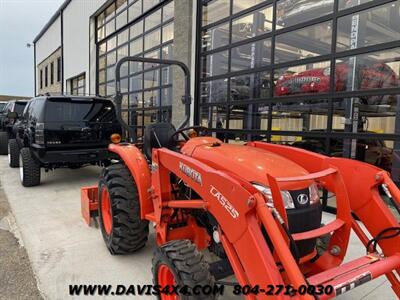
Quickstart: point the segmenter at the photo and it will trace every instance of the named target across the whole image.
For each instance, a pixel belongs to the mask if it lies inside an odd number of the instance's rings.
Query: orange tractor
[[[119,160],[102,171],[98,186],[82,188],[82,214],[87,223],[97,215],[105,242],[111,254],[125,254],[137,251],[145,246],[149,233],[149,223],[153,222],[158,246],[152,259],[154,283],[162,287],[175,285],[189,287],[226,284],[222,279],[234,274],[239,286],[251,288],[248,292],[243,291],[245,299],[330,299],[360,285],[383,275],[387,277],[396,295],[400,298],[400,234],[399,221],[395,213],[400,211],[400,191],[386,172],[374,166],[348,159],[332,158],[291,147],[258,142],[249,142],[245,145],[227,144],[216,138],[202,135],[206,129],[200,126],[187,127],[190,111],[190,78],[188,68],[180,62],[147,58],[127,57],[118,62],[116,69],[116,105],[119,119],[128,132],[132,129],[122,120],[121,105],[122,99],[119,82],[121,65],[129,61],[181,67],[186,76],[186,94],[184,98],[186,118],[177,130],[169,122],[150,125],[145,129],[143,144],[115,143],[110,145],[109,150],[118,156]],[[366,255],[343,264],[352,229],[366,247]],[[337,210],[336,218],[323,226],[321,197],[324,193],[335,199]],[[160,299],[213,299],[214,295],[190,294],[161,294]],[[204,257],[212,257],[211,263]]]

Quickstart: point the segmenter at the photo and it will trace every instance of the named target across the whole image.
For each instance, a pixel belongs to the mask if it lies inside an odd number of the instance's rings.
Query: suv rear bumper
[[[43,166],[49,165],[66,166],[75,164],[79,164],[94,163],[107,160],[115,157],[109,152],[107,148],[82,149],[66,150],[48,150],[36,145],[32,145],[32,153],[36,160],[38,160]]]

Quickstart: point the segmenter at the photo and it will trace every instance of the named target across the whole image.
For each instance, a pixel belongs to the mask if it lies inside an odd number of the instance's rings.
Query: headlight
[[[317,184],[313,183],[309,188],[310,200],[310,204],[312,205],[320,201],[319,191],[318,188]]]
[[[309,192],[309,204],[311,205],[315,204],[320,201],[318,186],[314,183],[308,188]],[[254,187],[262,193],[267,200],[267,204],[270,206],[273,206],[273,202],[271,189],[258,184],[253,184]],[[284,203],[285,209],[296,209],[292,196],[289,191],[281,191],[282,198]],[[301,203],[301,205],[307,204],[305,203]],[[308,194],[307,197],[308,199]]]
[[[267,204],[271,206],[273,206],[273,202],[271,189],[257,184],[253,184],[254,187],[262,193],[267,200]],[[285,209],[294,209],[295,207],[293,200],[289,192],[287,191],[281,191],[282,198],[284,203]]]

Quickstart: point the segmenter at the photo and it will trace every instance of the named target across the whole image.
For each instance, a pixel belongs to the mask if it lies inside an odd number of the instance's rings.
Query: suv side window
[[[33,100],[29,102],[28,103],[25,108],[23,112],[22,117],[25,120],[27,120],[29,115],[29,111],[32,103],[33,101]]]
[[[44,99],[36,99],[34,103],[31,106],[31,119],[32,117],[35,121],[40,122],[42,114],[43,114],[43,109],[45,101]]]

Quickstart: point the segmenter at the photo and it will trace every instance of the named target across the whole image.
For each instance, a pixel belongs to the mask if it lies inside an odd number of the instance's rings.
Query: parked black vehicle
[[[13,131],[13,127],[22,113],[24,109],[28,102],[28,100],[10,100],[3,109],[0,114],[0,155],[4,155],[8,154],[8,143],[9,139],[15,138]]]
[[[0,113],[2,113],[4,109],[8,102],[4,101],[0,101]]]
[[[114,104],[109,99],[90,97],[53,96],[35,97],[25,110],[19,123],[14,126],[16,138],[9,141],[11,167],[20,167],[20,174],[22,185],[27,187],[40,185],[40,171],[42,167],[47,171],[63,167],[76,169],[88,165],[108,165],[113,158],[108,149],[111,139],[121,139],[122,129],[117,119]]]

